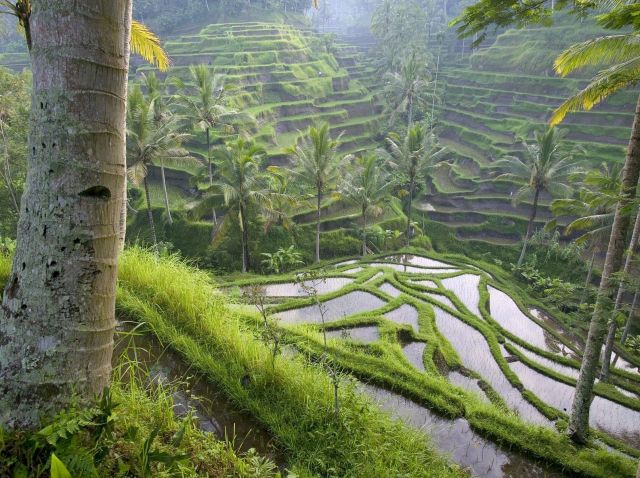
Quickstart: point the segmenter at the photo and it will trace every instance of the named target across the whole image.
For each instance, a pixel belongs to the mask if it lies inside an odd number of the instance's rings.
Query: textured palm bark
[[[537,214],[537,210],[540,192],[541,192],[539,188],[536,188],[534,196],[534,199],[529,220],[526,233],[524,240],[523,246],[518,261],[517,266],[520,267],[524,260],[528,246],[529,241],[533,232],[533,227],[535,219]]]
[[[625,289],[622,281],[618,288],[614,307],[609,324],[608,331],[603,356],[600,377],[600,381],[608,381],[610,369],[612,352],[614,347],[615,337],[617,330],[617,314],[622,305],[622,300]],[[626,277],[630,272],[633,254],[637,245],[640,232],[640,209],[636,217],[628,252],[625,262],[623,272]]]
[[[320,262],[320,240],[321,218],[321,204],[323,196],[320,188],[318,188],[317,195],[317,211],[316,234],[316,245],[315,249],[316,257],[316,262]]]
[[[74,0],[34,0],[31,21],[33,85],[29,143],[28,173],[18,228],[17,245],[11,274],[3,298],[0,325],[0,426],[11,429],[37,427],[41,419],[67,406],[72,398],[87,400],[100,393],[109,384],[115,322],[115,296],[121,213],[125,184],[125,118],[131,7],[131,0],[96,0],[81,2]]]
[[[595,247],[594,247],[589,265],[588,270],[587,277],[586,277],[584,289],[581,295],[580,304],[581,306],[585,303],[591,282],[593,273],[594,263],[595,263],[596,251]]]
[[[362,255],[363,257],[367,255],[367,236],[366,232],[367,228],[367,210],[366,206],[363,206],[362,209],[363,226],[362,233],[363,240],[362,249]]]
[[[569,436],[576,442],[584,443],[587,437],[589,418],[589,412],[594,382],[596,377],[600,356],[608,321],[608,312],[611,305],[612,283],[612,274],[620,270],[625,246],[625,238],[629,229],[630,221],[628,214],[624,214],[625,208],[634,200],[640,172],[640,98],[639,98],[635,114],[634,122],[623,173],[620,198],[616,210],[600,285],[597,296],[594,313],[591,321],[584,354],[576,389],[568,431]]]
[[[147,209],[148,220],[153,242],[154,248],[158,249],[157,248],[158,243],[155,225],[152,209],[149,186],[147,177],[145,176],[143,180]]]

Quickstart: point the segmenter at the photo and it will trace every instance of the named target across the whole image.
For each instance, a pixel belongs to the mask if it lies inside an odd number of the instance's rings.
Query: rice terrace
[[[640,477],[640,200],[640,2],[624,1],[565,2],[540,0],[0,0],[0,478],[183,477],[302,478],[479,478]]]

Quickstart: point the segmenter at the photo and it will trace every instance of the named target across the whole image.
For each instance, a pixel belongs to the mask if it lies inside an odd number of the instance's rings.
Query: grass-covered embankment
[[[299,359],[278,358],[272,368],[270,348],[255,338],[250,328],[245,328],[239,315],[228,308],[225,298],[217,292],[206,273],[191,269],[176,258],[160,259],[138,249],[131,249],[122,257],[118,295],[118,310],[121,316],[147,323],[159,338],[183,355],[185,359],[209,379],[217,383],[238,406],[247,410],[269,429],[282,447],[292,470],[299,476],[347,476],[360,477],[383,476],[439,477],[464,476],[463,472],[436,454],[427,444],[423,435],[393,421],[348,386],[340,390],[341,405],[339,417],[333,414],[333,389],[329,377],[322,370]]]

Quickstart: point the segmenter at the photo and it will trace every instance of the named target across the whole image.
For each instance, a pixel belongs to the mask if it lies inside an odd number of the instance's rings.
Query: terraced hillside
[[[506,31],[463,62],[449,62],[443,70],[443,99],[438,120],[441,142],[450,150],[450,161],[440,169],[434,177],[432,192],[422,209],[431,211],[430,218],[454,228],[459,238],[481,240],[497,244],[513,244],[519,240],[528,216],[527,202],[515,207],[510,200],[516,186],[505,182],[497,183],[491,179],[493,161],[505,155],[521,153],[523,138],[532,139],[534,130],[543,130],[554,108],[587,82],[584,78],[557,78],[552,73],[553,59],[568,45],[599,33],[595,26],[577,27],[567,19],[561,19],[557,27]],[[581,144],[586,150],[585,159],[594,164],[605,162],[623,162],[624,147],[628,141],[637,92],[628,91],[616,95],[591,112],[570,114],[561,127],[568,129],[567,146]],[[544,195],[538,222],[545,222],[550,216],[548,205],[552,197]]]

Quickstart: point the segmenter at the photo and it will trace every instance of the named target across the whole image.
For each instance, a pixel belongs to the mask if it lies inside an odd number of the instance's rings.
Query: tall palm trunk
[[[363,206],[362,209],[363,226],[362,235],[363,239],[362,250],[362,255],[363,257],[367,255],[367,236],[366,232],[367,226],[367,217],[366,213],[367,209],[366,206]]]
[[[3,298],[0,326],[0,427],[9,428],[37,428],[41,419],[66,408],[72,399],[90,400],[109,384],[115,322],[115,289],[119,248],[119,224],[125,188],[125,121],[131,0],[95,0],[91,2],[32,0],[33,11],[29,25],[32,38],[31,54],[33,82],[27,182],[22,201],[16,248],[12,270]]]
[[[581,306],[586,302],[587,296],[591,282],[596,254],[597,250],[594,246],[588,269],[587,277],[586,277],[584,289],[581,295],[580,304]]]
[[[165,171],[163,162],[161,162],[161,175],[163,191],[165,206],[167,213],[167,217],[169,225],[173,225],[173,221],[170,208],[168,193],[166,184]]]
[[[610,300],[612,282],[610,277],[620,269],[625,247],[625,238],[629,229],[630,218],[623,212],[629,204],[634,200],[640,172],[640,97],[637,106],[623,173],[620,198],[616,208],[613,225],[594,312],[591,322],[582,363],[575,393],[568,433],[574,441],[581,443],[585,442],[588,429],[590,404],[604,337],[607,330],[607,311]]]
[[[208,169],[210,185],[211,187],[213,184],[213,170],[211,154],[210,135],[210,129],[208,126],[206,129],[207,155],[208,165]]]
[[[524,240],[523,246],[518,261],[517,266],[520,267],[523,263],[530,238],[533,232],[534,222],[537,214],[537,210],[540,192],[540,188],[535,188],[534,199],[531,211],[526,233]]]
[[[320,240],[321,218],[321,205],[323,196],[321,188],[317,188],[317,212],[316,217],[317,215],[316,228],[316,243],[315,248],[316,262],[320,262]]]
[[[413,93],[410,92],[408,96],[408,130],[412,128],[411,127],[413,123],[413,116],[414,104]]]
[[[407,213],[407,218],[406,241],[406,245],[408,246],[410,245],[412,222],[412,210],[413,210],[412,206],[414,194],[415,184],[415,177],[412,177],[410,182],[409,189],[409,201]]]
[[[147,177],[145,175],[143,182],[145,191],[145,195],[147,207],[147,212],[149,224],[153,242],[154,248],[157,248],[158,240],[157,242],[157,237],[153,215],[151,203],[150,194]]]
[[[249,250],[248,227],[248,222],[246,219],[246,207],[242,204],[240,204],[240,211],[241,231],[242,261],[243,263],[242,268],[242,272],[245,273],[250,269],[250,254]]]
[[[621,344],[625,343],[631,328],[635,314],[637,304],[640,294],[640,288],[636,288],[630,311],[621,337]]]
[[[600,376],[600,380],[607,381],[609,376],[611,357],[615,340],[615,336],[617,329],[617,314],[620,309],[624,292],[624,282],[622,281],[618,288],[614,307],[609,325],[608,332],[603,355],[603,361]],[[636,217],[631,240],[628,251],[623,270],[625,276],[629,274],[631,266],[633,252],[637,246],[638,238],[640,234],[640,208]]]

